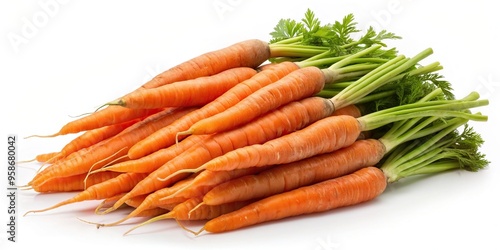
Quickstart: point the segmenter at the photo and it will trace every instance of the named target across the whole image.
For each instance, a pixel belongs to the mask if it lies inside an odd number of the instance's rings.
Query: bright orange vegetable
[[[191,125],[200,120],[221,112],[229,108],[254,92],[284,77],[284,76],[299,68],[295,63],[286,62],[274,65],[274,63],[272,68],[260,72],[249,79],[241,82],[229,90],[213,101],[181,118],[170,125],[163,128],[142,140],[135,145],[129,150],[128,155],[132,160],[152,153],[162,148],[168,147],[176,142],[176,136],[178,132],[188,129]],[[183,139],[183,136],[178,137]]]
[[[117,105],[134,109],[146,109],[170,107],[202,106],[212,101],[239,83],[253,76],[257,73],[254,69],[247,67],[240,67],[236,68],[232,68],[211,76],[207,76],[173,83],[155,88],[135,92],[127,95],[112,102],[106,103],[109,105]]]
[[[265,222],[306,214],[323,212],[337,208],[357,204],[371,200],[380,195],[385,189],[387,185],[386,177],[382,171],[375,167],[365,167],[351,174],[328,180],[312,185],[277,194],[250,204],[236,211],[222,215],[207,222],[203,228],[197,234],[204,230],[213,233],[218,233],[225,232]]]
[[[43,212],[57,208],[61,206],[84,201],[91,200],[97,200],[109,198],[122,193],[127,192],[133,188],[139,181],[146,177],[146,174],[126,173],[119,175],[116,177],[94,185],[89,187],[68,200],[63,201],[50,207],[44,209],[28,211],[26,214],[31,213]]]
[[[195,108],[179,109],[175,109],[171,108],[163,111],[147,118],[140,122],[135,124],[113,137],[94,145],[87,150],[75,152],[76,156],[70,157],[66,160],[57,163],[50,166],[37,174],[30,183],[31,186],[35,186],[40,185],[52,178],[62,177],[86,173],[93,167],[97,170],[108,162],[125,154],[124,148],[131,147],[133,144],[149,135],[158,129],[167,125],[176,119],[184,115]],[[114,153],[116,158],[111,157]],[[107,161],[100,162],[105,159]],[[120,152],[119,155],[115,153]]]

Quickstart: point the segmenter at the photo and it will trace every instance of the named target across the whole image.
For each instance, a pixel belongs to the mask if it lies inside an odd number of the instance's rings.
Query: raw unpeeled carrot
[[[380,195],[385,189],[387,185],[386,177],[382,171],[375,167],[365,167],[351,174],[321,182],[316,184],[296,189],[268,197],[250,204],[238,210],[220,216],[208,221],[200,231],[195,234],[198,234],[204,230],[213,233],[219,233],[233,230],[270,221],[306,214],[323,212],[337,208],[357,204],[371,200]]]
[[[66,177],[55,178],[48,181],[41,185],[33,187],[34,191],[42,193],[57,192],[65,192],[82,191],[86,188],[113,178],[119,175],[121,173],[114,173],[111,172],[107,173],[102,173],[94,175],[89,178],[85,178],[88,176],[86,174],[82,174]]]
[[[106,104],[110,105],[117,105],[134,109],[146,109],[170,107],[202,106],[212,101],[239,83],[254,76],[257,73],[255,69],[247,67],[238,67],[226,70],[214,75],[210,76],[201,77],[189,80],[177,82],[151,89],[135,92],[113,101]]]
[[[125,196],[122,200],[117,202],[115,208],[121,205],[125,200],[135,196],[155,191],[161,188],[166,187],[187,175],[178,175],[177,171],[196,168],[207,162],[217,156],[220,156],[235,149],[248,145],[265,142],[304,127],[313,122],[328,114],[332,113],[332,107],[331,102],[323,98],[318,97],[316,98],[309,98],[302,101],[293,103],[259,118],[250,123],[243,126],[238,129],[212,135],[202,143],[199,143],[197,147],[193,147],[169,161],[152,173]],[[310,112],[311,107],[317,110],[317,104],[322,106],[322,112]],[[276,131],[276,127],[281,128]]]
[[[179,134],[210,134],[230,130],[250,121],[268,112],[288,103],[306,98],[318,93],[323,89],[326,83],[332,83],[339,79],[339,75],[338,68],[350,63],[353,60],[379,49],[381,46],[375,45],[349,56],[325,69],[321,69],[315,66],[306,66],[292,72],[283,78],[276,82],[258,90],[225,111],[199,121],[192,125],[188,130],[180,132]],[[352,103],[337,106],[337,103],[333,102],[335,106],[334,107],[339,109]]]
[[[94,185],[89,187],[83,191],[71,198],[44,209],[28,211],[26,214],[31,213],[43,212],[57,208],[66,205],[79,202],[90,200],[97,200],[109,198],[122,193],[130,191],[139,181],[143,179],[147,176],[146,174],[128,173],[123,173],[114,178],[105,181]]]
[[[130,121],[135,119],[147,117],[151,115],[159,112],[163,110],[163,108],[151,109],[128,109],[123,107],[117,106],[110,106],[86,116],[69,122],[62,127],[57,133],[51,135],[43,136],[35,135],[29,137],[52,137],[69,134],[77,133],[90,130],[101,128],[107,126]]]
[[[195,57],[177,65],[159,74],[132,92],[140,91],[146,89],[154,88],[175,82],[193,79],[204,76],[210,76],[235,67],[245,67],[256,68],[270,57],[270,52],[268,43],[257,39],[252,39],[239,42],[218,50],[211,51]],[[76,133],[105,126],[122,122],[136,118],[146,116],[144,113],[152,114],[150,110],[138,110],[134,111],[118,107],[107,107],[80,119],[70,122],[62,127],[59,132],[52,135],[41,137],[50,137],[72,133]],[[142,113],[139,117],[136,113]]]
[[[110,161],[105,161],[95,166],[94,165],[104,159],[107,159],[118,152],[123,152],[123,149],[129,147],[138,141],[149,135],[158,129],[167,125],[178,118],[195,109],[196,108],[183,108],[177,109],[173,108],[164,110],[141,121],[128,128],[115,136],[92,146],[91,150],[84,150],[83,153],[52,165],[36,175],[30,183],[33,186],[39,185],[52,178],[68,176],[86,173],[94,166],[96,170]],[[122,156],[117,153],[116,157]],[[108,160],[114,160],[112,158]]]
[[[305,128],[272,140],[269,140],[263,144],[256,144],[236,149],[222,156],[213,159],[197,169],[196,172],[205,169],[216,171],[239,169],[249,167],[254,167],[288,163],[307,158],[322,153],[331,152],[351,144],[358,139],[362,129],[357,119],[352,116],[342,115],[328,117],[318,121],[310,125]]]
[[[81,135],[77,137],[68,143],[55,155],[51,158],[46,161],[48,163],[52,163],[80,150],[81,149],[89,147],[111,137],[112,137],[123,131],[123,130],[139,121],[139,119],[134,119],[134,120],[107,126],[87,131]]]
[[[145,173],[150,173],[154,171],[163,165],[170,160],[174,158],[183,152],[201,142],[209,136],[207,135],[194,135],[189,137],[177,144],[169,147],[161,149],[150,154],[137,159],[129,160],[119,163],[113,164],[93,171],[89,174],[92,174],[104,171],[124,172]]]
[[[51,163],[48,161],[51,161],[52,162],[59,153],[60,155],[60,152],[50,152],[48,153],[38,154],[35,158],[36,161],[43,163]]]
[[[183,198],[174,200],[171,200],[167,202],[161,202],[160,198],[164,196],[175,192],[193,180],[194,179],[190,177],[178,181],[170,187],[163,188],[151,193],[146,193],[132,197],[128,198],[126,193],[118,197],[117,201],[113,205],[115,209],[124,204],[128,202],[134,202],[134,200],[141,200],[140,204],[136,203],[135,209],[126,216],[119,220],[114,222],[105,224],[101,223],[93,223],[100,227],[107,226],[111,226],[119,224],[131,218],[135,217],[142,212],[156,207],[165,207],[172,204],[177,204],[183,202],[188,199]],[[122,200],[124,201],[118,206],[116,206],[116,203]],[[101,213],[105,214],[107,209]]]
[[[261,115],[290,102],[300,100],[306,97],[312,96],[322,90],[326,81],[326,77],[322,70],[316,67],[306,67],[295,70],[276,82],[260,89],[226,110],[225,111],[199,121],[194,124],[186,131],[179,134],[210,134],[223,131],[226,131],[244,124]]]
[[[161,198],[161,200],[166,200],[175,199],[180,197],[187,198],[202,196],[206,195],[213,188],[218,186],[218,185],[237,178],[248,175],[252,175],[267,169],[264,167],[260,167],[258,168],[252,168],[238,169],[231,171],[213,171],[207,170],[200,173],[189,183],[170,195]]]
[[[235,211],[249,204],[252,201],[248,201],[229,203],[225,204],[216,206],[201,206],[193,211],[193,209],[199,205],[202,200],[202,197],[195,197],[181,203],[177,205],[169,212],[158,216],[137,225],[132,228],[123,234],[125,235],[138,228],[157,221],[167,219],[175,219],[176,221],[189,220],[205,220],[212,219],[227,213]]]
[[[440,117],[458,117],[478,121],[486,121],[488,117],[463,111],[475,107],[483,106],[489,104],[488,100],[478,100],[479,96],[478,92],[473,92],[461,100],[426,101],[403,105],[371,113],[358,118],[344,115],[324,118],[302,129],[275,139],[270,140],[263,144],[252,145],[236,149],[222,156],[215,158],[193,171],[183,171],[192,173],[206,169],[217,171],[251,167],[264,166],[292,162],[310,157],[315,155],[333,151],[350,145],[358,138],[362,131],[369,131],[393,123],[404,120],[417,119],[424,117],[432,117],[436,119]]]
[[[128,155],[131,159],[136,159],[154,152],[174,144],[178,139],[182,139],[182,136],[176,138],[177,133],[188,129],[191,125],[200,120],[221,112],[231,107],[252,93],[282,78],[299,67],[293,62],[284,62],[277,64],[273,64],[273,67],[258,73],[249,79],[238,84],[213,101],[179,119],[168,126],[159,130],[153,134],[140,141],[129,150]]]
[[[368,139],[366,140],[358,140],[351,145],[333,152],[315,156],[302,160],[286,164],[275,166],[258,174],[252,175],[247,175],[228,181],[217,186],[204,195],[203,199],[203,203],[209,205],[216,205],[231,202],[248,200],[267,197],[276,194],[292,190],[304,186],[349,174],[363,167],[377,164],[385,154],[385,149],[384,144],[374,139]]]
[[[251,39],[235,43],[224,48],[208,52],[190,59],[171,68],[161,73],[140,87],[140,89],[149,89],[180,81],[198,78],[199,77],[214,75],[228,69],[239,67],[245,67],[256,68],[264,62],[269,59],[270,51],[268,43],[257,39]]]

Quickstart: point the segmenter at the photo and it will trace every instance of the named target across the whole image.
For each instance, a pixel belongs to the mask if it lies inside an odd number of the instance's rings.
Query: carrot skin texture
[[[234,230],[245,227],[262,223],[305,214],[324,212],[341,207],[353,205],[368,201],[373,199],[380,195],[385,190],[387,183],[386,178],[382,171],[375,167],[365,167],[351,174],[321,182],[313,185],[300,188],[287,192],[279,194],[257,201],[238,210],[218,217],[207,222],[204,227],[207,232],[216,233],[220,233]]]
[[[82,153],[65,161],[60,161],[57,163],[50,166],[37,174],[33,179],[31,183],[32,186],[39,185],[51,178],[61,177],[79,174],[87,173],[92,166],[97,162],[108,157],[124,148],[129,147],[138,141],[160,128],[169,124],[174,120],[195,108],[187,108],[185,109],[166,109],[161,112],[151,116],[138,123],[137,123],[123,131],[119,134],[100,143],[95,145],[89,150],[83,150]],[[103,162],[102,165],[96,167],[95,169],[102,167],[106,162]]]
[[[161,73],[140,87],[140,89],[144,89],[155,88],[167,84],[216,74],[228,69],[239,67],[246,67],[255,68],[270,58],[270,51],[268,43],[257,39],[250,39],[244,41],[238,42],[226,47],[216,50],[208,52],[190,59],[171,68]]]
[[[273,138],[276,138],[301,128],[333,112],[333,105],[329,100],[318,97],[307,98],[298,102],[294,102],[264,116],[238,129],[212,135],[204,142],[199,144],[201,147],[193,147],[184,152],[153,172],[138,185],[124,200],[134,196],[154,191],[167,186],[173,183],[184,176],[175,176],[167,180],[160,180],[157,178],[164,178],[182,169],[194,169],[209,161],[215,157],[220,156],[237,148],[258,143],[262,143]],[[118,207],[120,202],[116,202]],[[190,159],[188,162],[184,159]]]
[[[326,80],[323,72],[318,67],[306,67],[295,70],[278,81],[263,88],[255,92],[225,111],[208,118],[199,121],[192,125],[189,130],[193,134],[209,134],[226,131],[237,127],[261,115],[288,103],[309,97],[318,92],[323,88]]]
[[[251,77],[257,73],[254,69],[246,67],[241,67],[237,68],[232,68],[211,76],[207,76],[173,83],[155,88],[135,92],[123,97],[117,101],[118,105],[133,109],[148,109],[168,107],[176,107],[199,106],[204,105],[212,101],[239,83]]]
[[[121,173],[115,173],[110,172],[106,173],[99,173],[95,175],[90,175],[84,183],[84,181],[87,176],[86,174],[83,174],[66,177],[56,178],[46,182],[42,185],[38,186],[34,186],[34,191],[41,193],[66,192],[82,191],[86,188],[88,188],[96,184],[100,183],[118,176]]]
[[[34,210],[27,212],[41,212],[49,210],[54,209],[61,206],[84,201],[106,199],[129,191],[141,180],[146,177],[146,174],[125,173],[119,175],[116,177],[94,185],[80,192],[71,198],[60,202],[48,208],[40,210]]]
[[[177,144],[169,147],[161,149],[150,154],[137,159],[134,159],[111,165],[112,166],[100,169],[102,170],[120,172],[148,173],[151,173],[174,158],[203,140],[209,136],[203,135],[196,136],[194,135],[189,137]]]
[[[328,153],[315,156],[302,160],[286,164],[275,166],[256,175],[246,175],[241,177],[221,184],[215,187],[205,194],[203,200],[206,205],[216,205],[230,202],[241,201],[266,197],[316,183],[348,174],[366,166],[371,166],[376,164],[381,160],[385,153],[385,146],[377,140],[373,139],[359,140],[347,147]]]
[[[291,72],[299,68],[295,63],[285,62],[277,65],[273,65],[273,70],[267,70],[260,72],[249,79],[238,84],[216,99],[200,108],[181,118],[170,125],[155,132],[155,133],[140,141],[129,150],[128,155],[131,159],[136,159],[154,152],[160,149],[174,144],[176,140],[176,136],[178,132],[187,130],[192,125],[198,121],[224,111],[237,103],[252,93],[282,78]],[[180,139],[184,138],[181,135]]]
[[[139,118],[147,117],[154,114],[164,110],[160,108],[156,109],[128,109],[123,107],[117,106],[110,106],[103,109],[97,111],[89,115],[75,120],[68,123],[62,127],[58,133],[58,135],[62,135],[82,132],[120,123],[130,121]]]
[[[252,145],[234,150],[222,156],[213,159],[202,166],[202,168],[215,171],[220,171],[251,167],[255,167],[287,163],[292,162],[310,157],[314,155],[333,151],[352,144],[358,137],[361,132],[361,128],[359,123],[356,118],[346,115],[341,115],[324,118],[302,129],[267,142],[263,144]]]

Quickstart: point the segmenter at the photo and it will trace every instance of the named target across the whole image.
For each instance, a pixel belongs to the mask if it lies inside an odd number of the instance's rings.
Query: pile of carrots
[[[95,212],[104,216],[125,205],[135,209],[121,220],[103,224],[90,222],[100,227],[117,225],[133,217],[145,217],[144,222],[127,231],[162,219],[174,219],[183,228],[195,234],[203,232],[219,233],[265,222],[305,214],[322,212],[371,200],[382,194],[389,184],[412,175],[431,174],[454,169],[476,171],[489,165],[484,155],[479,152],[483,139],[468,125],[468,121],[487,121],[487,116],[470,110],[489,104],[475,92],[456,100],[450,83],[437,73],[443,67],[437,62],[423,66],[419,63],[433,53],[431,48],[411,57],[403,56],[394,48],[387,48],[384,40],[401,38],[386,31],[376,32],[371,28],[360,36],[352,15],[347,15],[340,21],[323,25],[309,9],[301,21],[282,19],[275,28],[270,43],[255,39],[243,41],[200,55],[163,72],[135,90],[105,104],[95,112],[70,122],[50,137],[82,133],[58,152],[37,155],[36,160],[43,164],[40,170],[25,187],[41,193],[78,192],[75,196],[50,207],[27,212],[38,213],[69,204],[91,200],[102,200]],[[202,229],[193,231],[181,223],[188,220],[206,221]]]

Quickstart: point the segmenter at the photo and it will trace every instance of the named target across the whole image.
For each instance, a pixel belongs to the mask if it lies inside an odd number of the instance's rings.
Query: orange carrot
[[[169,185],[186,176],[186,175],[177,176],[177,171],[196,168],[214,158],[246,145],[251,145],[264,142],[291,132],[306,126],[311,122],[315,121],[326,114],[332,114],[332,109],[331,102],[323,98],[317,97],[293,103],[259,118],[250,123],[243,126],[238,129],[212,135],[196,147],[193,147],[171,160],[153,172],[125,196],[115,204],[117,208],[127,199],[139,195],[152,192]],[[323,112],[309,112],[312,106],[316,111],[318,104]],[[160,179],[158,178],[168,178],[168,180]],[[274,127],[281,128],[277,131]],[[295,115],[287,115],[291,113]]]
[[[194,124],[186,131],[181,132],[180,134],[210,134],[229,130],[246,123],[259,116],[290,102],[299,100],[317,93],[323,88],[326,81],[326,77],[322,70],[316,67],[303,67],[292,72],[276,82],[258,90],[225,111],[199,121]]]
[[[257,73],[254,69],[247,67],[238,67],[229,69],[217,74],[184,81],[181,81],[151,89],[135,92],[127,95],[112,102],[106,103],[109,105],[117,105],[134,109],[147,109],[167,107],[175,107],[198,106],[204,105],[212,101],[239,83],[250,78]]]
[[[377,164],[385,154],[385,148],[383,144],[377,140],[373,139],[359,140],[347,147],[328,153],[308,158],[303,160],[276,166],[260,173],[255,175],[246,175],[221,184],[215,187],[205,194],[203,200],[204,204],[211,205],[217,205],[230,202],[241,201],[266,197],[276,194],[288,191],[304,186],[349,174],[363,167]]]
[[[237,178],[248,175],[252,175],[257,173],[266,169],[265,167],[252,168],[238,169],[230,171],[213,171],[207,170],[200,173],[188,184],[184,186],[175,192],[171,194],[160,199],[160,200],[164,200],[175,199],[181,197],[185,198],[189,198],[206,195],[210,190],[218,185]]]
[[[40,154],[35,157],[36,161],[43,163],[51,163],[48,161],[51,161],[52,162],[55,157],[61,153],[59,152],[48,152],[50,153],[46,153]]]
[[[207,222],[203,228],[197,234],[204,230],[213,233],[220,233],[262,223],[305,214],[317,213],[331,210],[337,208],[357,204],[371,200],[380,195],[385,189],[387,184],[385,175],[381,170],[375,167],[365,167],[351,174],[321,182],[313,185],[300,188],[272,196],[255,202],[233,212],[222,215]]]
[[[197,169],[197,171],[207,169],[217,171],[235,169],[256,166],[254,167],[288,163],[303,159],[319,154],[333,151],[349,145],[356,141],[362,130],[357,118],[345,115],[333,116],[322,119],[302,129],[267,142],[263,144],[252,145],[237,149],[217,158],[213,159]]]
[[[201,135],[199,136],[191,136],[187,138],[179,143],[171,146],[167,148],[162,149],[140,158],[132,160],[128,160],[120,163],[114,164],[92,171],[91,174],[104,171],[124,172],[145,173],[150,173],[154,171],[170,160],[192,147],[204,140],[209,135]]]
[[[131,229],[124,233],[125,235],[138,228],[143,226],[160,220],[169,219],[175,219],[176,221],[183,220],[203,220],[212,219],[222,215],[239,209],[250,203],[250,201],[237,202],[231,203],[215,206],[202,206],[190,213],[193,209],[199,205],[202,200],[202,197],[195,197],[179,204],[174,207],[170,212],[160,215],[131,228]]]
[[[95,223],[98,227],[107,226],[111,226],[116,225],[136,216],[142,212],[146,210],[151,209],[157,207],[165,207],[169,205],[178,203],[183,202],[188,199],[181,198],[181,199],[170,200],[167,202],[163,202],[159,199],[164,196],[175,192],[193,180],[194,179],[190,177],[180,180],[170,187],[163,188],[151,193],[146,193],[132,197],[126,197],[127,193],[119,197],[118,201],[115,202],[111,208],[116,209],[120,206],[128,202],[134,202],[134,200],[142,200],[140,204],[136,203],[136,208],[126,216],[119,220],[114,222],[105,224],[101,223]],[[107,210],[103,210],[103,214],[107,213]],[[119,201],[124,201],[117,205],[116,205]]]
[[[154,88],[175,82],[193,79],[204,76],[210,76],[235,67],[246,67],[255,68],[268,59],[270,55],[270,51],[268,43],[255,39],[242,41],[221,49],[208,52],[181,63],[161,73],[130,93],[147,89]],[[75,133],[122,122],[144,116],[144,112],[151,114],[150,110],[140,110],[134,111],[120,107],[107,107],[81,119],[70,122],[62,127],[59,132],[49,136],[41,136],[44,137],[51,137],[71,133]],[[138,117],[137,113],[142,113]]]
[[[293,62],[282,62],[284,63],[274,64],[272,68],[260,72],[249,79],[241,82],[229,90],[213,101],[183,117],[168,126],[159,130],[153,134],[140,141],[129,150],[128,155],[131,159],[136,159],[154,152],[162,148],[167,147],[175,143],[177,133],[188,129],[191,125],[200,120],[221,112],[231,107],[252,93],[282,78],[299,67]]]
[[[52,163],[58,160],[62,159],[67,156],[74,152],[76,152],[81,149],[89,147],[111,137],[112,137],[139,121],[139,119],[134,119],[134,120],[107,126],[91,130],[88,131],[77,137],[68,143],[61,149],[59,153],[47,161],[48,163]]]
[[[114,173],[110,172],[108,173],[102,173],[98,174],[86,179],[86,174],[75,175],[73,176],[56,178],[46,182],[42,185],[34,187],[34,190],[41,193],[58,192],[65,192],[82,191],[86,188],[113,178],[119,175],[121,173]]]
[[[99,128],[120,123],[127,122],[139,118],[143,118],[159,112],[163,110],[159,108],[155,109],[128,109],[123,107],[117,106],[111,106],[104,109],[95,112],[91,114],[81,118],[69,122],[62,127],[57,133],[50,135],[46,136],[42,136],[36,135],[29,137],[52,137],[69,134],[82,132]]]
[[[269,58],[270,54],[270,50],[268,45],[266,42],[255,39],[251,39],[236,43],[221,49],[208,52],[188,60],[169,69],[161,73],[140,87],[140,89],[149,89],[180,81],[198,78],[199,77],[214,75],[228,69],[239,67],[245,67],[256,68]]]
[[[195,109],[194,108],[182,109],[171,109],[167,109],[161,112],[151,116],[138,123],[137,123],[123,131],[119,134],[111,138],[93,146],[89,151],[85,150],[82,154],[72,157],[67,160],[54,164],[37,174],[30,184],[33,186],[39,185],[52,178],[61,177],[86,173],[93,167],[99,168],[106,164],[107,160],[95,166],[93,165],[104,159],[107,159],[114,154],[130,146],[149,135],[158,129],[167,125],[178,118]],[[116,157],[122,156],[117,154]]]
[[[89,187],[83,191],[71,198],[44,209],[28,211],[26,214],[31,213],[42,212],[57,208],[61,206],[84,201],[91,200],[97,200],[109,198],[122,193],[130,191],[139,181],[146,177],[146,174],[126,173],[119,175],[116,177],[94,185]]]

